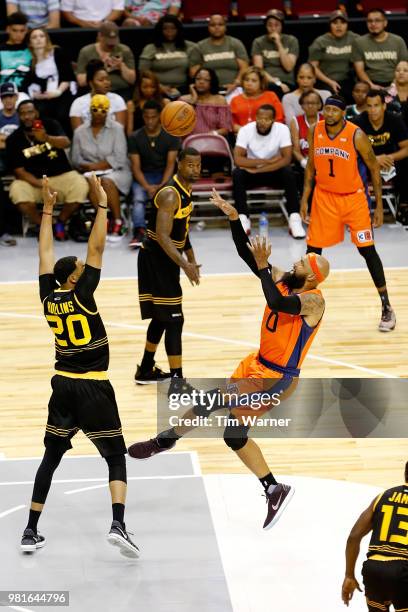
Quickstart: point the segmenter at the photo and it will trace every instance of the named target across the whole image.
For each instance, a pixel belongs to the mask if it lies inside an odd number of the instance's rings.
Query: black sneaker
[[[160,447],[157,436],[156,438],[141,442],[137,442],[132,445],[128,448],[128,453],[130,457],[141,460],[147,459],[153,456],[162,452],[167,451],[174,447],[176,443],[176,439],[171,445],[166,447]]]
[[[288,485],[278,483],[272,492],[265,495],[267,501],[268,507],[267,515],[263,527],[264,530],[270,529],[277,521],[292,497],[294,493],[294,488]]]
[[[188,395],[191,397],[193,392],[199,393],[194,387],[187,382],[185,378],[180,378],[175,376],[171,378],[167,394],[169,398],[171,394],[172,395]]]
[[[158,382],[165,381],[171,378],[171,374],[163,371],[156,365],[153,366],[152,370],[146,373],[143,372],[138,364],[135,375],[135,379],[136,383],[141,385],[157,383]]]
[[[110,531],[107,537],[108,542],[114,546],[118,546],[122,555],[131,558],[140,558],[140,551],[137,546],[133,543],[128,534],[124,524],[122,528],[120,521],[113,520]]]
[[[23,534],[20,547],[23,552],[33,552],[42,547],[45,546],[45,538],[38,533],[36,533],[30,528],[26,528]]]

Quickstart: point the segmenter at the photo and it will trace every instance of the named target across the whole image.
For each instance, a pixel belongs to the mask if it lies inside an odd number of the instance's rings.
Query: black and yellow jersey
[[[64,290],[58,287],[53,274],[40,275],[40,295],[43,302],[44,314],[49,325],[55,336],[55,369],[61,372],[82,375],[90,372],[97,373],[105,373],[109,365],[109,345],[105,328],[93,297],[93,293],[99,281],[100,271],[96,269],[86,265],[75,289]]]
[[[153,201],[153,205],[148,224],[147,231],[147,237],[143,245],[146,250],[161,248],[157,242],[156,227],[157,209],[158,211],[157,199],[159,194],[165,189],[171,188],[177,193],[179,202],[178,208],[174,213],[173,225],[170,237],[176,248],[182,251],[185,247],[188,235],[190,217],[193,209],[191,194],[180,182],[175,174],[156,194]]]
[[[389,489],[378,496],[374,503],[373,529],[368,551],[368,558],[379,558],[377,557],[408,559],[408,482],[406,484]]]

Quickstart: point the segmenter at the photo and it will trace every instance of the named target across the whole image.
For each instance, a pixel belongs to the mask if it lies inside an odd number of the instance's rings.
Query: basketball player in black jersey
[[[44,546],[46,539],[37,532],[37,524],[44,506],[54,473],[66,451],[72,448],[71,439],[81,429],[94,444],[107,463],[109,472],[109,485],[112,501],[113,522],[107,538],[110,543],[119,547],[122,554],[128,557],[139,557],[139,551],[126,532],[124,517],[127,482],[125,455],[126,451],[114,391],[107,377],[109,361],[109,345],[105,329],[94,299],[94,294],[99,282],[107,229],[107,196],[95,174],[91,181],[99,202],[95,221],[89,239],[85,264],[76,257],[65,257],[54,263],[52,216],[57,194],[50,191],[47,178],[43,178],[43,209],[39,240],[39,279],[40,295],[46,319],[55,336],[56,361],[55,374],[51,380],[52,392],[48,408],[48,416],[44,441],[45,449],[44,456],[36,474],[28,522],[21,541],[21,549],[25,552],[32,552]]]
[[[355,589],[361,590],[354,573],[362,538],[372,530],[367,557],[362,570],[366,599],[369,612],[389,612],[391,604],[396,612],[408,612],[408,461],[405,466],[405,484],[391,488],[379,495],[361,515],[352,529],[347,542],[346,553],[346,573],[342,588],[342,600],[348,606]]]
[[[180,284],[180,269],[183,269],[192,285],[198,285],[200,278],[199,268],[188,236],[189,222],[193,207],[191,196],[191,184],[199,179],[201,170],[201,157],[198,151],[192,148],[186,148],[179,153],[177,172],[157,193],[154,198],[151,216],[148,224],[146,238],[138,255],[138,271],[139,299],[142,319],[152,319],[148,327],[144,355],[135,375],[135,379],[138,384],[147,384],[173,378],[172,385],[176,384],[179,391],[190,386],[183,380],[182,365],[182,329],[184,321],[182,309],[182,290]],[[163,333],[165,334],[165,346],[171,373],[165,373],[155,364],[154,357]]]

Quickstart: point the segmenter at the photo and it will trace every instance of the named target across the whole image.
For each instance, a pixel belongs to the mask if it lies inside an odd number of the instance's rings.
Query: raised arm
[[[97,212],[92,230],[88,242],[88,247],[87,251],[86,264],[95,268],[100,269],[102,266],[102,258],[105,246],[107,227],[107,216],[108,204],[107,195],[102,186],[100,179],[94,174],[90,178],[91,188],[97,196]]]
[[[44,175],[42,181],[42,190],[43,206],[42,217],[39,236],[39,275],[48,274],[52,274],[53,272],[55,261],[54,255],[53,236],[52,222],[53,214],[53,209],[56,202],[57,192],[51,192],[47,176]]]
[[[374,227],[380,227],[383,222],[382,184],[379,164],[367,135],[360,129],[358,129],[355,134],[355,147],[360,154],[363,160],[370,172],[376,204],[373,221]]]
[[[366,510],[362,513],[353,527],[348,538],[346,548],[346,569],[345,576],[342,587],[342,599],[347,607],[353,596],[355,589],[362,591],[355,577],[355,566],[359,554],[361,539],[373,529],[373,517],[376,501],[375,499]]]

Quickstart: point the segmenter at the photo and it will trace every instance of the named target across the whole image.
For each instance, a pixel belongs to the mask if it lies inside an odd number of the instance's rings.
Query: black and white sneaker
[[[30,528],[26,528],[23,534],[20,547],[23,552],[35,552],[36,550],[45,546],[45,538],[38,533],[36,533]]]
[[[110,544],[119,548],[122,555],[131,558],[140,558],[140,552],[137,546],[133,543],[128,534],[124,524],[123,527],[119,521],[113,520],[109,534],[107,535],[107,539]]]
[[[289,502],[293,496],[295,488],[284,484],[278,483],[271,493],[266,493],[266,499],[268,506],[267,515],[263,527],[264,530],[270,529],[278,520]]]
[[[168,380],[171,378],[171,374],[169,372],[167,373],[162,370],[156,365],[148,372],[143,372],[138,364],[135,376],[135,382],[140,385],[152,384]]]
[[[172,395],[189,395],[191,398],[194,391],[197,393],[197,390],[190,384],[189,384],[185,378],[180,378],[176,376],[173,376],[170,381],[168,390],[167,394],[169,398],[171,394]]]
[[[395,313],[391,307],[392,306],[388,306],[382,310],[381,320],[378,327],[379,331],[384,332],[389,332],[395,329],[396,323],[396,317]]]

